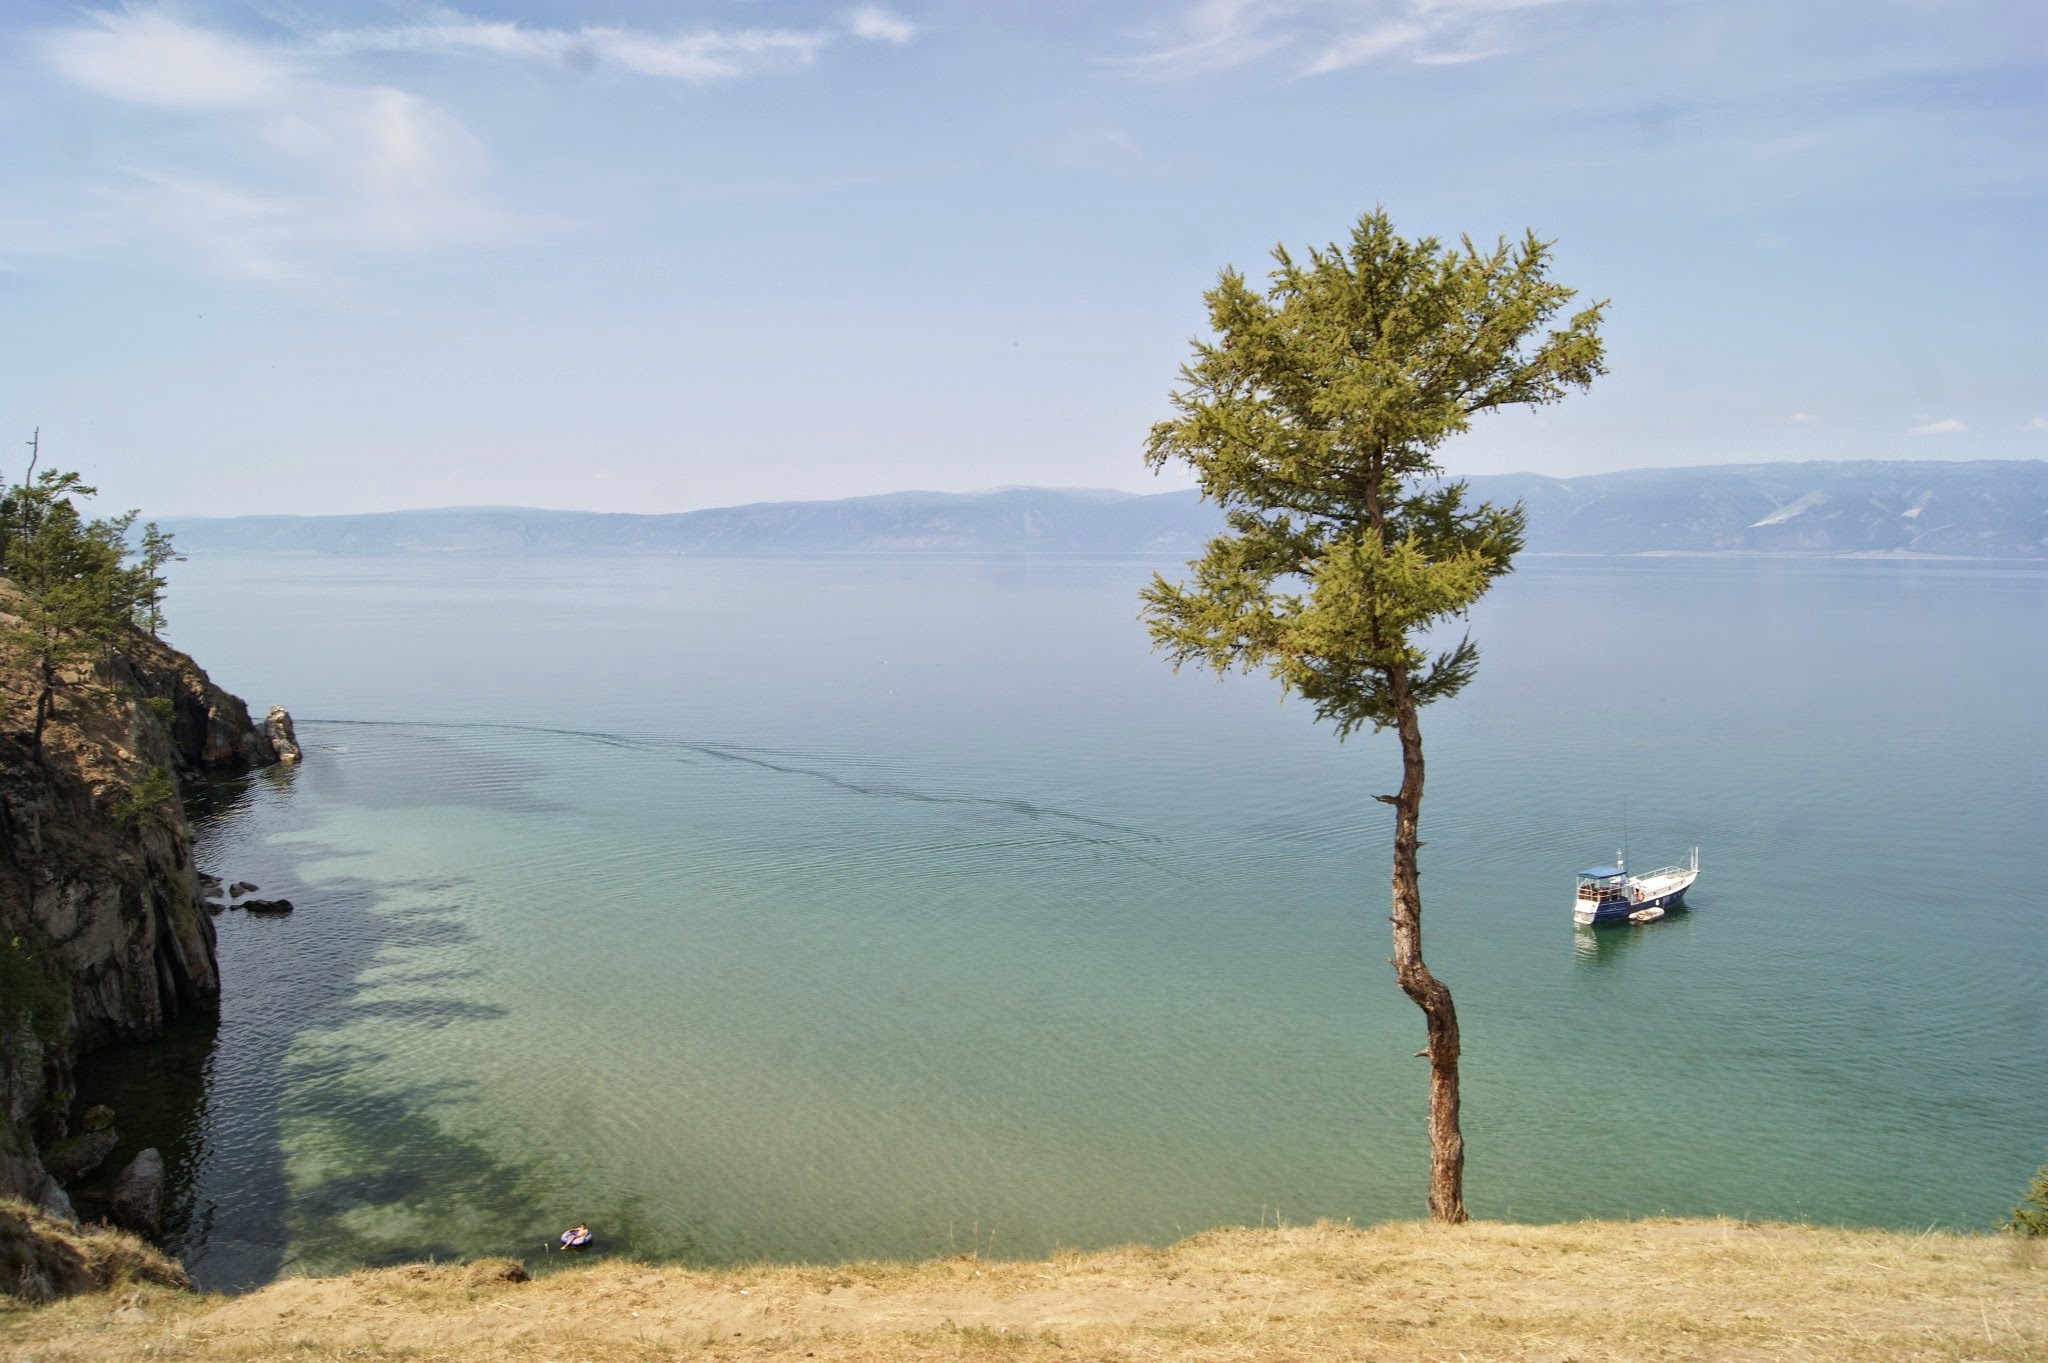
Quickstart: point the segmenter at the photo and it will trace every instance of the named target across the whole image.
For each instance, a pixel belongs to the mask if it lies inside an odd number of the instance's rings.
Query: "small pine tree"
[[[26,658],[40,680],[33,710],[32,747],[41,753],[45,729],[68,673],[93,661],[133,629],[159,627],[164,583],[157,570],[178,557],[169,537],[152,525],[145,530],[142,563],[130,566],[129,536],[139,513],[87,520],[76,503],[96,494],[75,472],[33,471],[0,494],[0,571],[21,590],[10,624],[0,630],[0,652]]]
[[[177,795],[176,783],[168,770],[162,767],[154,767],[139,780],[128,797],[116,803],[112,810],[114,817],[122,823],[137,823],[144,815],[158,812]]]
[[[2037,1171],[2018,1205],[2013,1208],[2010,1219],[2002,1224],[2001,1229],[2018,1236],[2031,1239],[2048,1239],[2048,1165],[2043,1165]]]
[[[144,524],[138,564],[128,569],[133,585],[135,623],[153,637],[157,636],[163,624],[162,604],[166,583],[161,571],[165,564],[184,561],[186,556],[176,550],[171,533],[162,531],[154,521]]]

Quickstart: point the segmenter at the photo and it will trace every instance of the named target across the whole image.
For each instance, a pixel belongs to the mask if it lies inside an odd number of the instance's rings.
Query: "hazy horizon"
[[[700,512],[731,511],[786,505],[828,504],[902,497],[977,498],[1009,493],[1046,493],[1131,499],[1178,494],[1196,495],[1199,490],[1191,486],[1168,486],[1145,489],[1035,484],[1006,484],[975,488],[897,487],[839,497],[790,496],[662,510],[633,510],[592,506],[485,503],[390,506],[343,512],[297,509],[261,509],[225,514],[201,513],[166,513],[156,518],[168,521],[220,520],[265,517],[369,516],[417,513],[502,512],[611,516],[685,516]],[[1528,469],[1503,470],[1484,474],[1454,474],[1449,476],[1484,479],[1576,479],[1653,473],[1726,472],[1749,469],[1795,468],[1804,464],[1834,466],[1862,464],[1907,465],[1922,461],[1955,464],[2045,464],[2043,459],[1923,461],[1905,458],[1877,460],[1846,458],[1792,461],[1738,461],[1677,466],[1642,465],[1571,475],[1556,475]]]

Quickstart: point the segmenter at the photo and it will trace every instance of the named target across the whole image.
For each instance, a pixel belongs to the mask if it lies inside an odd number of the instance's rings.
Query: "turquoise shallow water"
[[[220,558],[180,566],[171,635],[256,706],[289,704],[310,752],[305,766],[220,790],[202,824],[201,865],[301,904],[290,920],[219,919],[228,996],[220,1027],[105,1061],[87,1079],[172,1152],[179,1247],[211,1286],[426,1253],[534,1252],[564,1224],[588,1218],[614,1248],[704,1261],[1007,1252],[1170,1238],[1218,1223],[1419,1215],[1425,1164],[1420,1020],[1385,966],[1387,822],[1369,796],[1397,780],[1390,741],[1336,742],[1263,680],[1170,673],[1135,622],[1140,563],[944,559],[453,561]],[[2048,839],[2048,573],[1942,564],[1534,560],[1485,603],[1474,624],[1487,658],[1472,690],[1427,714],[1426,927],[1430,962],[1454,987],[1465,1026],[1470,1199],[1476,1215],[1539,1219],[1668,1211],[1895,1225],[1989,1226],[2048,1154]],[[1575,931],[1568,914],[1572,870],[1612,855],[1624,825],[1638,867],[1704,849],[1691,911],[1639,930]]]

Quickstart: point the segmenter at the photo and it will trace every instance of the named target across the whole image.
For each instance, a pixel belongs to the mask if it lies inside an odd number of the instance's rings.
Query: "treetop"
[[[1544,330],[1576,292],[1549,279],[1553,245],[1532,232],[1482,251],[1468,236],[1453,248],[1430,236],[1411,242],[1399,237],[1384,209],[1361,217],[1346,244],[1309,249],[1304,261],[1279,245],[1263,293],[1230,267],[1204,296],[1214,339],[1198,340],[1172,399],[1177,415],[1152,427],[1145,458],[1156,469],[1175,458],[1187,459],[1201,477],[1204,491],[1222,504],[1283,507],[1310,515],[1335,515],[1366,502],[1364,482],[1437,473],[1435,450],[1482,412],[1552,403],[1606,371],[1598,328],[1606,303],[1593,303],[1556,328]]]
[[[1346,244],[1311,249],[1300,259],[1279,246],[1263,293],[1230,267],[1204,296],[1214,336],[1198,340],[1170,399],[1176,415],[1152,426],[1144,458],[1155,470],[1176,459],[1192,467],[1203,494],[1225,508],[1229,531],[1211,542],[1187,585],[1156,578],[1143,595],[1153,640],[1179,665],[1193,660],[1220,671],[1261,666],[1347,733],[1394,723],[1403,709],[1456,693],[1476,672],[1478,652],[1468,637],[1432,657],[1425,646],[1430,628],[1464,613],[1510,565],[1522,542],[1523,509],[1466,505],[1464,484],[1442,481],[1436,451],[1482,412],[1552,403],[1605,372],[1598,302],[1551,326],[1576,292],[1550,279],[1551,244],[1531,232],[1488,248],[1400,238],[1383,209],[1361,217]]]

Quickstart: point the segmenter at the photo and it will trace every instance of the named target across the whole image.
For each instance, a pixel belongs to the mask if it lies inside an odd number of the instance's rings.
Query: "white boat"
[[[1574,921],[1582,926],[1625,921],[1644,923],[1663,916],[1666,911],[1679,905],[1685,892],[1699,875],[1699,849],[1694,847],[1688,864],[1663,867],[1639,876],[1627,873],[1624,857],[1618,856],[1615,865],[1591,867],[1578,873],[1574,904]]]

